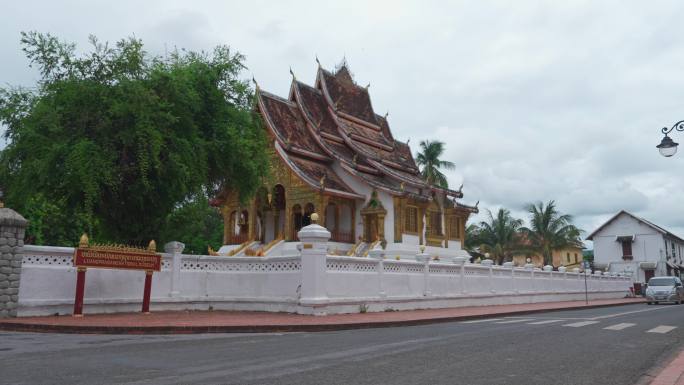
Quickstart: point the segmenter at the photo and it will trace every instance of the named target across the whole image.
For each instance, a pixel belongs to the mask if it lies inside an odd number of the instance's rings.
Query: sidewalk
[[[684,350],[682,350],[653,380],[649,385],[684,385]]]
[[[590,301],[588,306],[584,301],[553,302],[530,304],[490,306],[371,313],[344,314],[324,316],[314,316],[285,313],[219,311],[174,311],[154,312],[148,315],[137,313],[99,314],[77,318],[70,316],[27,317],[0,319],[0,330],[13,331],[70,333],[131,334],[171,334],[249,332],[305,332],[384,327],[415,325],[493,317],[529,314],[557,310],[579,309],[643,303],[644,298],[626,298],[620,299]]]

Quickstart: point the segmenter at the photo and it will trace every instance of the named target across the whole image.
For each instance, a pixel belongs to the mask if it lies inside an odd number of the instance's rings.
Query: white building
[[[666,275],[679,275],[680,271],[684,270],[684,263],[682,255],[684,240],[672,233],[644,219],[622,210],[590,234],[587,239],[594,242],[594,268],[602,270],[606,269],[611,272],[622,272],[630,274],[636,282],[647,282],[650,277]]]

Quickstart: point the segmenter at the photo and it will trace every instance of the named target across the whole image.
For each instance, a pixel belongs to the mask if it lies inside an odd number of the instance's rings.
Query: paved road
[[[273,384],[530,384],[633,384],[644,380],[657,363],[667,358],[684,345],[684,306],[668,305],[631,305],[608,308],[542,313],[524,317],[514,317],[419,326],[318,333],[205,335],[175,336],[125,336],[0,333],[0,383],[17,384],[173,384],[206,383]]]

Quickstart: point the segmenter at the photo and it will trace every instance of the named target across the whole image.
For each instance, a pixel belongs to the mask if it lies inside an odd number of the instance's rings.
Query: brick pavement
[[[469,307],[370,313],[342,314],[323,316],[314,316],[285,313],[218,311],[161,311],[146,315],[139,313],[95,314],[79,318],[67,316],[24,317],[9,319],[0,319],[0,330],[75,333],[130,334],[156,334],[233,332],[320,331],[424,324],[500,316],[527,314],[556,310],[578,309],[640,303],[645,301],[641,298],[626,298],[620,299],[590,301],[588,306],[582,301],[553,302],[529,304]]]
[[[684,349],[652,380],[649,385],[684,385]]]

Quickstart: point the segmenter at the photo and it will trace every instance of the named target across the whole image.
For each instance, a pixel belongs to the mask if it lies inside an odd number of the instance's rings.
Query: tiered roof
[[[410,196],[417,199],[430,200],[433,192],[440,192],[453,197],[462,198],[461,192],[428,185],[421,177],[408,145],[393,138],[386,118],[374,113],[367,87],[361,87],[355,83],[346,65],[342,65],[334,74],[319,66],[314,88],[293,78],[288,100],[256,88],[258,108],[275,140],[275,148],[284,161],[307,183],[313,188],[322,190],[332,195],[357,198],[365,198],[349,188],[332,169],[333,160],[339,161],[341,168],[371,186],[396,196]],[[467,207],[474,211],[478,209],[459,204],[459,207]]]

